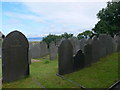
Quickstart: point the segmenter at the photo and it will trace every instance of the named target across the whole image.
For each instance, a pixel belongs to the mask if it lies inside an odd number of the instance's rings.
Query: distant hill
[[[42,38],[44,37],[30,37],[26,39],[28,39],[28,41],[42,41]]]

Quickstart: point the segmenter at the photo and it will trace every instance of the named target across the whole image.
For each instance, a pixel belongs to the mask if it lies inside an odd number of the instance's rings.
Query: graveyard
[[[75,84],[61,78],[55,75],[58,71],[58,67],[57,65],[58,61],[56,60],[50,61],[49,62],[48,57],[44,57],[46,58],[41,58],[41,61],[39,62],[33,62],[30,66],[30,76],[27,78],[20,80],[9,83],[3,84],[3,88],[43,88],[43,87],[39,85],[39,83],[45,87],[48,88],[79,88],[79,86],[75,85]],[[64,77],[80,84],[84,86],[84,87],[91,88],[107,88],[111,85],[116,81],[118,80],[118,72],[117,54],[119,53],[115,53],[110,55],[109,55],[103,58],[97,63],[93,64],[91,67],[80,70],[80,71],[65,75]]]

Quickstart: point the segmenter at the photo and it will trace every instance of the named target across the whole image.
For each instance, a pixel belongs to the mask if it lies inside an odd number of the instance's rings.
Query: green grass
[[[106,56],[108,57],[103,58],[98,62],[87,68],[85,68],[81,70],[80,71],[65,75],[65,77],[78,83],[88,88],[106,88],[113,84],[117,79],[118,81],[118,55],[119,54],[115,53],[111,55]],[[55,75],[58,71],[58,61],[56,60],[50,61],[47,59],[45,60],[40,61],[42,62],[35,62],[30,65],[30,73],[31,73],[29,77],[21,80],[10,83],[3,84],[3,88],[42,88],[36,83],[35,83],[33,79],[34,79],[45,87],[50,88],[76,88],[77,86]]]

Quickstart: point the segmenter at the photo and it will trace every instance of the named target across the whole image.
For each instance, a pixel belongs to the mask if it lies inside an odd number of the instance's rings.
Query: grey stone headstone
[[[86,44],[92,44],[92,39],[90,38],[86,40]]]
[[[32,58],[40,58],[40,43],[36,43],[30,50],[32,55]]]
[[[100,43],[97,37],[95,35],[92,39],[92,62],[97,62],[100,58]]]
[[[84,47],[86,44],[86,42],[87,40],[83,38],[83,39],[80,40],[80,51],[81,49],[83,53],[84,51]]]
[[[113,38],[109,35],[107,35],[107,36],[106,40],[107,38],[106,42],[107,46],[106,44],[106,51],[107,55],[113,53]]]
[[[82,54],[82,50],[78,50],[78,51],[74,57],[74,71],[79,70],[83,68],[84,68],[85,64],[85,57],[83,53]]]
[[[80,49],[80,43],[78,39],[76,38],[71,38],[69,39],[73,46],[73,53],[75,56],[76,52]]]
[[[73,47],[70,41],[66,39],[65,41],[64,39],[58,49],[58,71],[60,75],[62,75],[67,74],[73,72]]]
[[[56,44],[53,42],[51,43],[50,44],[50,60],[54,60],[57,59],[58,49],[58,47],[54,45]]]
[[[120,52],[120,36],[118,36],[117,39],[117,52]]]
[[[85,60],[85,67],[87,67],[91,65],[92,61],[92,45],[91,44],[87,44],[84,46],[84,50]]]
[[[6,82],[11,82],[17,80],[18,80],[29,75],[29,70],[28,55],[29,44],[27,39],[21,32],[17,31],[14,31],[12,32],[6,36],[3,42],[2,47],[2,75],[4,84]]]
[[[107,49],[107,35],[103,34],[102,33],[99,37],[100,47],[100,58],[106,56],[107,54],[106,47]]]
[[[49,54],[47,46],[48,45],[44,42],[40,42],[40,57],[43,57],[48,55]]]

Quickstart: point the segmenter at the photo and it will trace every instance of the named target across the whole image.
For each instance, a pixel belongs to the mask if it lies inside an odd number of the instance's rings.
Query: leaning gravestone
[[[97,37],[95,35],[92,39],[92,62],[97,62],[99,60],[100,56],[100,43]]]
[[[91,65],[92,61],[92,45],[91,44],[87,44],[84,46],[84,50],[85,60],[85,67],[87,67]]]
[[[79,70],[83,68],[84,68],[85,64],[85,57],[83,53],[82,54],[82,50],[78,50],[77,54],[74,56],[74,71]]]
[[[27,38],[20,32],[18,31],[14,31],[12,32],[6,36],[6,37],[3,42],[2,47],[2,78],[4,79],[2,79],[4,83],[6,82],[10,82],[20,79],[29,75],[29,69],[28,56],[28,52],[29,46]]]
[[[73,72],[73,47],[70,41],[66,39],[65,41],[64,39],[58,49],[58,73],[61,75],[67,74]]]
[[[53,42],[51,43],[50,44],[50,60],[55,60],[57,57],[58,50],[57,45],[56,47],[54,42]]]

